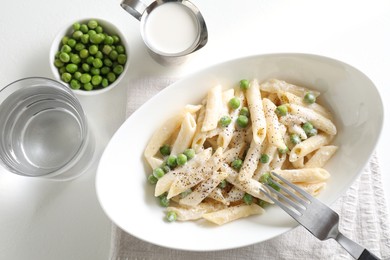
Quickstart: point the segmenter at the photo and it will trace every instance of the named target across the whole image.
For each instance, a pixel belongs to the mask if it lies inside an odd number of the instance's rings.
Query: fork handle
[[[358,259],[359,260],[380,260],[380,258],[379,258],[366,249],[364,249],[363,253],[361,255]]]
[[[345,236],[341,233],[339,232],[336,238],[335,238],[338,243],[350,254],[356,259],[359,260],[380,260],[380,258],[379,258],[366,249],[365,249],[357,243]]]

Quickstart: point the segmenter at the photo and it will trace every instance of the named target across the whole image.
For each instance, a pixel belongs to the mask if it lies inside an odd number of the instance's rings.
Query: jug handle
[[[138,20],[140,21],[143,14],[147,7],[142,1],[138,0],[123,0],[121,4],[121,7]]]

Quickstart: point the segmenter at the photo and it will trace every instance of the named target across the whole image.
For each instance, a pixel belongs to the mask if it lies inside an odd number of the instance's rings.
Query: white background
[[[388,158],[390,139],[385,133],[389,133],[390,89],[390,1],[281,1],[247,0],[243,1],[223,0],[192,0],[201,11],[206,21],[209,33],[209,43],[186,64],[177,68],[162,67],[149,57],[141,39],[138,22],[121,8],[119,0],[74,0],[60,1],[56,0],[14,1],[2,1],[0,12],[0,88],[20,78],[31,76],[53,77],[49,65],[49,51],[51,43],[59,30],[76,20],[88,17],[98,17],[111,21],[125,34],[131,54],[130,67],[120,85],[115,89],[102,95],[93,97],[79,97],[88,115],[98,140],[98,156],[102,152],[109,139],[125,118],[126,90],[129,80],[137,78],[166,76],[183,77],[200,69],[229,59],[256,54],[282,52],[303,52],[323,55],[346,62],[364,72],[377,85],[385,105],[385,122],[382,135],[376,150],[379,157],[385,188],[390,186],[390,162]],[[107,259],[110,247],[111,223],[101,210],[94,191],[96,164],[90,171],[74,181],[61,183],[18,177],[0,169],[0,259],[94,259]],[[390,191],[385,189],[387,200],[390,208]]]

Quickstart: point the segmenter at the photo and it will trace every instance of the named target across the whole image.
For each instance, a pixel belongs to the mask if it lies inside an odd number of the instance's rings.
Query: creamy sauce
[[[180,3],[170,2],[161,5],[153,10],[147,18],[144,25],[145,35],[145,39],[146,41],[152,49],[157,50],[164,53],[171,54],[179,53],[186,50],[191,47],[198,38],[199,30],[199,26],[194,13],[187,7]]]

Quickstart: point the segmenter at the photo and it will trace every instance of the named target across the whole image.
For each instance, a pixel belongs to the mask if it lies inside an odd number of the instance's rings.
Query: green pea
[[[239,113],[239,115],[241,115],[245,116],[249,118],[249,109],[246,107],[242,107]]]
[[[243,80],[240,80],[239,85],[240,83],[240,88],[243,90],[247,90],[249,87],[249,81],[245,79],[241,79]]]
[[[62,52],[58,51],[57,51],[55,55],[55,58],[59,59],[57,58],[59,58],[59,54]]]
[[[89,42],[89,36],[90,38],[89,34],[84,34],[80,37],[80,41],[84,44],[88,44]]]
[[[309,138],[310,137],[314,136],[318,134],[318,132],[316,128],[311,129],[307,134]]]
[[[90,45],[88,49],[90,54],[95,55],[98,51],[98,46],[96,45]]]
[[[233,98],[229,100],[229,104],[230,108],[235,109],[239,108],[239,107],[241,103],[239,99],[237,97],[233,97]]]
[[[76,22],[72,25],[72,26],[74,30],[79,30],[80,28],[80,23]]]
[[[173,222],[177,220],[177,213],[173,211],[168,211],[166,215],[166,218],[168,222]]]
[[[71,51],[72,50],[70,46],[66,44],[67,45],[64,45],[62,46],[60,51],[64,53],[68,53],[68,55]]]
[[[184,191],[185,192],[180,193],[180,197],[183,198],[184,198],[193,192],[192,191],[191,189],[188,189]]]
[[[73,32],[72,37],[76,40],[78,40],[82,37],[83,33],[82,31],[78,30],[77,30]]]
[[[222,180],[218,185],[218,187],[222,189],[226,188],[227,184],[227,181],[226,180]]]
[[[63,38],[62,36],[61,43],[64,45],[66,45],[68,40],[69,40],[69,37],[68,36],[64,36]]]
[[[96,44],[100,44],[104,39],[102,35],[102,34],[95,33],[95,34],[90,35],[90,42]]]
[[[112,37],[114,41],[114,43],[119,43],[120,42],[120,38],[116,35],[113,35]]]
[[[288,109],[286,105],[281,105],[277,107],[275,113],[276,111],[276,114],[280,116],[284,116],[287,115]]]
[[[269,172],[266,172],[262,174],[260,178],[260,182],[264,184],[268,184],[270,182],[271,178],[271,176]]]
[[[195,150],[191,148],[189,148],[183,151],[184,155],[186,155],[188,160],[190,160],[195,157]]]
[[[95,55],[95,58],[103,59],[104,56],[102,52],[101,51],[97,51]]]
[[[97,58],[95,58],[92,63],[93,67],[97,68],[101,68],[103,65],[103,63],[101,59]]]
[[[73,54],[71,55],[70,56],[70,61],[75,64],[77,64],[81,62],[81,59],[79,55],[77,54]]]
[[[109,73],[110,72],[110,68],[105,66],[106,67],[102,67],[100,70],[100,73],[103,75],[105,75]]]
[[[165,175],[165,173],[159,166],[157,169],[156,167],[153,171],[153,175],[158,179],[159,179]]]
[[[91,80],[92,85],[97,86],[102,82],[102,77],[99,75],[94,75]]]
[[[290,139],[291,143],[296,144],[300,143],[301,141],[300,137],[298,137],[300,136],[296,134],[292,134],[291,136],[290,134]]]
[[[87,34],[91,37],[90,38],[92,37],[91,36],[96,34],[98,33],[94,30],[88,30]],[[90,40],[91,40],[92,39],[90,39]]]
[[[80,78],[80,82],[84,84],[89,83],[91,80],[91,75],[86,73],[85,73],[83,74],[82,74]]]
[[[81,85],[79,81],[75,79],[72,79],[70,82],[70,86],[71,88],[76,90],[81,88]]]
[[[124,54],[125,53],[125,49],[123,45],[117,45],[116,47],[116,51],[120,54]]]
[[[113,82],[116,80],[116,76],[113,72],[109,72],[107,75],[107,77],[108,81],[112,83]]]
[[[90,20],[89,22],[88,20],[87,26],[88,24],[88,28],[93,29],[97,28],[98,26],[98,22],[95,20]]]
[[[159,150],[160,152],[163,156],[166,156],[170,155],[171,151],[171,147],[169,145],[165,144],[162,146],[161,146]]]
[[[100,75],[100,69],[92,67],[90,70],[90,73],[93,75]]]
[[[253,203],[253,199],[252,195],[251,195],[247,193],[246,192],[243,198],[244,203],[248,205],[251,205]]]
[[[67,72],[71,73],[71,74],[75,73],[78,69],[78,66],[75,64],[70,63],[72,64],[67,64],[66,67]]]
[[[84,59],[88,57],[89,55],[89,51],[86,49],[82,49],[79,53],[80,58]]]
[[[95,31],[98,33],[102,33],[103,32],[103,28],[99,25],[95,28]]]
[[[61,67],[60,69],[59,67],[59,71],[60,75],[61,75],[66,72],[67,72],[65,67]]]
[[[112,50],[112,47],[108,45],[104,45],[102,51],[104,54],[109,55],[109,54]]]
[[[248,126],[249,122],[249,121],[248,117],[243,115],[239,115],[236,122],[239,127],[244,128]]]
[[[123,65],[125,64],[127,60],[127,56],[124,54],[119,54],[117,59],[118,63]]]
[[[187,162],[187,156],[184,154],[181,154],[177,155],[177,165],[181,166],[186,164]]]
[[[80,51],[84,49],[85,47],[86,46],[82,43],[77,43],[74,48],[76,51]]]
[[[89,82],[87,84],[86,82],[83,86],[85,90],[90,91],[93,89],[93,85]]]
[[[104,78],[103,77],[102,84],[103,87],[107,87],[109,84],[109,83],[108,79]]]
[[[278,151],[280,154],[284,154],[288,152],[288,148],[286,147],[285,149],[279,148],[278,147]]]
[[[112,45],[114,42],[114,40],[112,36],[107,36],[104,40],[104,44],[108,45]]]
[[[117,61],[118,56],[118,52],[116,50],[112,50],[109,55],[109,57],[110,59],[115,61],[116,59]]]
[[[262,154],[260,158],[260,162],[264,164],[268,163],[269,161],[269,156],[266,154]]]
[[[79,81],[82,74],[81,72],[77,71],[73,74],[73,78],[74,78]]]
[[[90,56],[86,59],[86,63],[90,65],[92,65],[92,63],[94,59],[94,57],[92,56]]]
[[[115,74],[120,75],[123,71],[124,69],[122,65],[116,65],[113,69],[113,71]]]
[[[269,203],[263,200],[259,199],[258,201],[258,205],[263,208],[271,204],[269,204]]]
[[[87,33],[89,29],[87,25],[85,24],[81,24],[79,30],[85,34]]]
[[[157,183],[158,181],[158,179],[152,174],[151,173],[148,177],[148,182],[153,185]]]
[[[232,167],[237,170],[240,170],[241,166],[242,168],[243,161],[240,159],[236,159],[232,161],[231,166]]]
[[[311,92],[307,92],[304,97],[304,102],[308,104],[312,104],[316,102],[316,98],[314,94]]]
[[[222,127],[226,127],[231,123],[231,119],[230,116],[222,116],[219,121],[219,123]]]
[[[67,45],[68,45],[72,48],[74,48],[77,42],[76,41],[76,40],[71,38],[71,39],[68,40]]]
[[[85,72],[89,72],[90,70],[90,65],[86,63],[83,63],[82,66],[82,70]]]
[[[63,81],[67,83],[71,81],[72,77],[73,76],[69,73],[65,72],[66,73],[62,73],[61,78]]]
[[[305,122],[302,126],[302,128],[307,135],[313,128],[314,128],[312,124],[309,122]]]
[[[69,54],[65,52],[61,52],[59,56],[59,60],[64,63],[66,63],[70,61],[70,56]]]
[[[55,59],[54,64],[57,68],[60,68],[64,66],[64,63],[59,59]]]
[[[113,64],[111,60],[107,58],[106,57],[103,61],[104,65],[109,66],[107,67],[111,67]]]
[[[167,165],[171,168],[175,168],[177,165],[177,157],[173,155],[170,155],[167,159],[166,164],[167,162]]]
[[[160,205],[164,207],[168,207],[169,205],[170,200],[167,198],[167,194],[162,194],[164,195],[160,195],[159,198]]]

